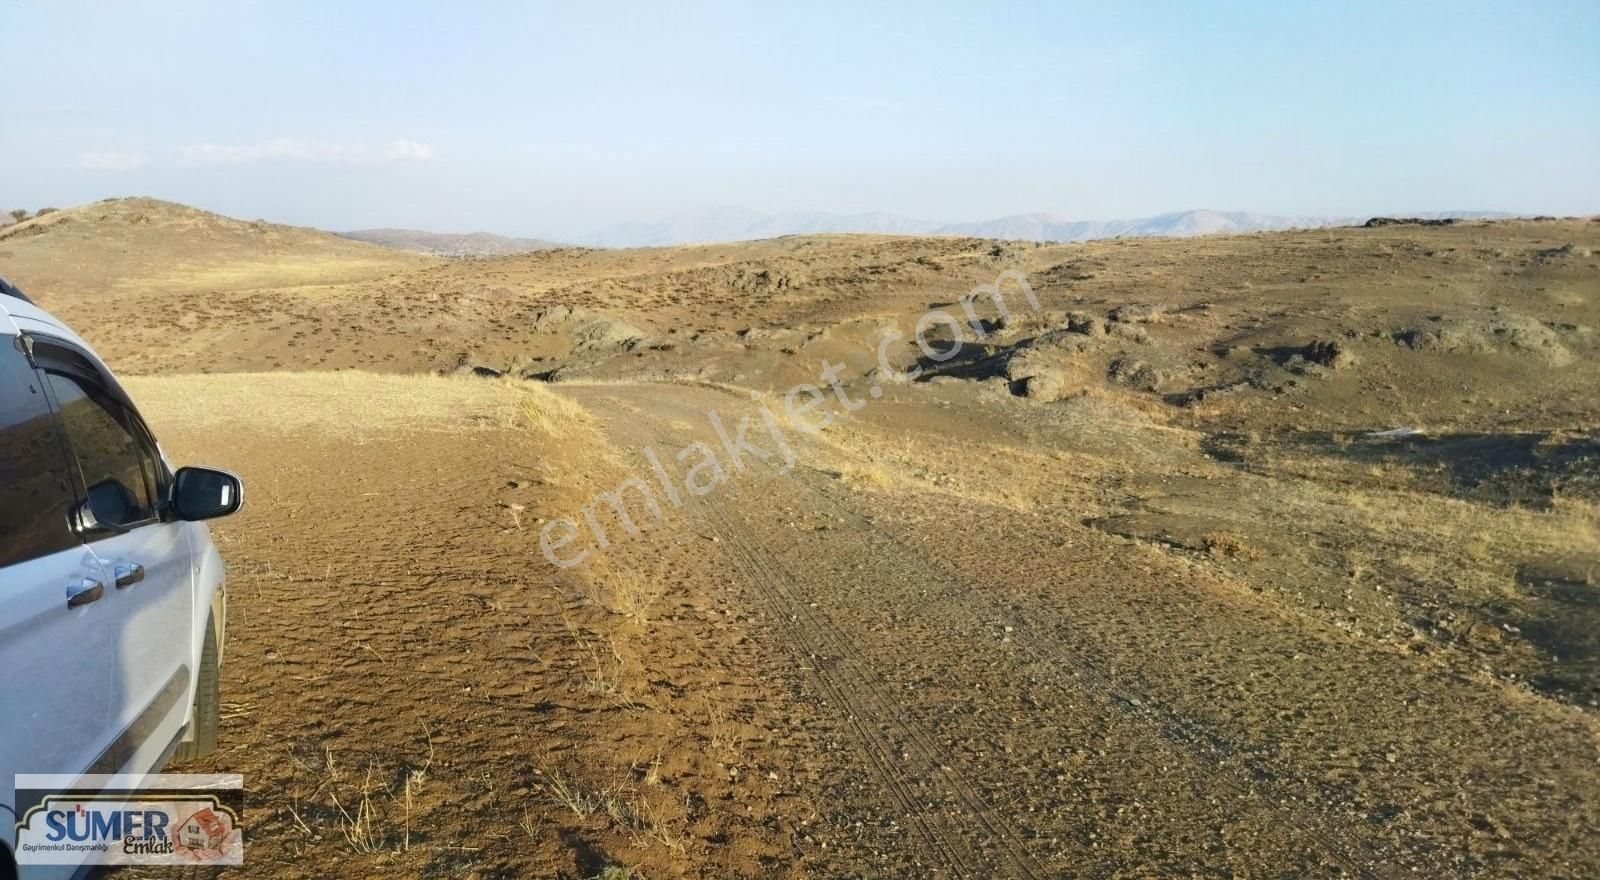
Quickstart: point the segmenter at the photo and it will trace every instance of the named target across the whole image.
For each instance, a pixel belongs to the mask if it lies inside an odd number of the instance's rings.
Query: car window
[[[76,501],[68,461],[62,447],[38,376],[22,352],[15,347],[15,337],[0,337],[0,567],[66,549],[78,542],[70,527],[70,512]]]
[[[153,519],[155,515],[154,467],[152,457],[144,447],[137,421],[131,412],[97,385],[66,374],[51,371],[46,373],[59,407],[61,425],[80,473],[90,509],[97,522],[110,526],[126,526]]]

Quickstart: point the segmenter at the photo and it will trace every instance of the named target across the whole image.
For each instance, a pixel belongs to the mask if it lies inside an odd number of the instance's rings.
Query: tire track
[[[1256,756],[1260,750],[1194,720],[1150,697],[1143,688],[1114,681],[1097,660],[1069,653],[1061,643],[996,603],[982,601],[985,592],[966,584],[945,569],[882,534],[873,521],[825,491],[810,485],[807,477],[795,475],[795,482],[813,503],[810,509],[823,510],[857,524],[852,534],[864,536],[879,556],[918,570],[917,581],[931,588],[927,600],[914,609],[918,614],[930,609],[962,611],[966,616],[1009,621],[1013,645],[1049,674],[1051,686],[1068,694],[1091,690],[1119,711],[1157,730],[1164,738],[1223,771],[1214,779],[1237,794],[1248,795],[1270,804],[1293,802],[1325,804],[1330,798],[1313,801],[1298,797],[1280,781],[1285,772]],[[1365,878],[1376,877],[1371,866],[1390,862],[1369,840],[1356,838],[1348,822],[1323,808],[1292,817],[1312,820],[1316,827],[1307,831],[1322,844],[1323,854],[1356,876]]]
[[[954,876],[1037,878],[1049,876],[1028,851],[1010,824],[994,815],[994,806],[953,768],[950,760],[882,689],[872,663],[831,619],[805,598],[806,593],[789,571],[759,548],[748,528],[728,513],[729,493],[741,490],[727,486],[689,506],[721,537],[736,565],[789,637],[786,646],[801,666],[807,667],[831,700],[844,709],[844,719],[859,739],[862,753],[874,769],[880,783],[921,840],[923,854]],[[962,828],[952,826],[949,811],[937,812],[914,791],[901,766],[913,763],[923,780],[954,796],[952,805],[971,817],[998,849],[994,857],[974,844]],[[638,409],[629,429],[643,445],[675,437],[677,431],[667,423],[676,415],[693,418],[701,415],[677,401],[657,397]],[[895,744],[876,727],[894,729],[903,745],[896,751]],[[821,660],[837,660],[837,676]]]
[[[847,722],[861,739],[864,750],[885,786],[927,846],[925,851],[938,857],[955,876],[1002,876],[1025,878],[1043,877],[1042,869],[1023,846],[1013,830],[991,815],[992,807],[950,765],[916,725],[899,712],[874,682],[869,661],[827,617],[798,596],[798,585],[783,567],[767,559],[751,545],[746,529],[732,520],[717,499],[704,503],[706,517],[725,540],[743,573],[790,635],[792,645],[806,653],[800,659],[810,667],[824,690],[844,709]],[[998,846],[998,862],[971,844],[963,832],[948,827],[948,815],[928,817],[897,769],[892,745],[874,725],[895,728],[908,746],[901,748],[902,762],[911,757],[927,779],[937,779]],[[818,661],[832,656],[851,681],[839,681]]]

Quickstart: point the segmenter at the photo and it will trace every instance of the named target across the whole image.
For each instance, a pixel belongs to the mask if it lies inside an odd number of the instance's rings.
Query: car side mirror
[[[172,487],[170,499],[171,508],[178,518],[185,521],[199,521],[228,516],[238,511],[243,505],[243,485],[238,477],[226,471],[197,467],[184,467],[177,471]]]

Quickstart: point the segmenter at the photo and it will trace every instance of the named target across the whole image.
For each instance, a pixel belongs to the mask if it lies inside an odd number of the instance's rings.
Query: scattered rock
[[[1052,357],[1034,350],[1027,350],[1016,356],[1011,357],[1005,364],[1003,374],[1008,379],[1013,393],[1039,402],[1052,402],[1082,393],[1082,383],[1074,376],[1069,364],[1060,359],[1059,355]]]
[[[1107,326],[1107,332],[1111,335],[1139,344],[1148,344],[1150,340],[1149,332],[1144,327],[1136,324],[1114,323]]]
[[[1314,340],[1305,347],[1303,356],[1308,362],[1332,369],[1345,369],[1357,363],[1357,359],[1348,345],[1336,340]]]
[[[634,326],[605,314],[580,307],[557,305],[542,309],[533,316],[532,329],[548,333],[565,333],[574,351],[617,348],[631,351],[650,342],[648,334]]]
[[[1024,352],[1031,350],[1042,351],[1046,350],[1072,354],[1097,350],[1104,347],[1105,340],[1096,336],[1065,330],[1056,330],[1040,334],[1018,344],[1018,350]]]
[[[733,289],[758,293],[768,293],[802,287],[806,280],[804,276],[795,271],[781,269],[774,267],[752,268],[738,270],[728,283]]]
[[[1110,380],[1116,383],[1141,390],[1154,391],[1163,379],[1162,374],[1148,363],[1138,359],[1124,356],[1115,360],[1110,364],[1107,375]]]
[[[1098,336],[1105,334],[1105,326],[1101,321],[1088,313],[1075,311],[1067,314],[1066,328],[1069,332],[1091,336]]]
[[[1315,377],[1321,377],[1326,375],[1328,368],[1309,360],[1302,354],[1294,354],[1282,363],[1284,368],[1293,374]]]
[[[1116,535],[1131,539],[1157,543],[1176,549],[1211,554],[1210,539],[1221,533],[1215,520],[1188,515],[1153,512],[1140,512],[1085,520],[1085,525]]]
[[[1044,369],[1013,384],[1019,395],[1041,402],[1053,402],[1077,395],[1082,389],[1070,381],[1063,371],[1055,369]]]
[[[1488,317],[1466,318],[1457,317],[1435,318],[1432,325],[1405,329],[1394,334],[1394,340],[1412,350],[1421,352],[1478,354],[1512,352],[1536,356],[1554,366],[1564,365],[1572,361],[1572,353],[1563,345],[1559,333],[1541,322],[1508,312],[1500,312]]]
[[[1544,261],[1557,260],[1568,257],[1574,257],[1582,259],[1586,259],[1592,256],[1591,249],[1584,247],[1580,247],[1570,242],[1559,247],[1538,250],[1535,254],[1535,258]]]
[[[1377,228],[1400,225],[1419,226],[1448,226],[1455,225],[1460,222],[1457,218],[1436,218],[1430,219],[1416,218],[1373,217],[1363,224],[1363,228]]]
[[[1021,250],[1015,242],[995,242],[984,255],[987,261],[992,264],[1004,264],[1017,262],[1021,256]]]
[[[1165,318],[1165,311],[1162,306],[1147,304],[1128,304],[1112,308],[1107,315],[1108,321],[1121,324],[1136,323],[1159,323]]]

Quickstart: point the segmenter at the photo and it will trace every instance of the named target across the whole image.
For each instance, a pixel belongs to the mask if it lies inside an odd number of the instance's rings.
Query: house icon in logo
[[[205,808],[195,813],[178,826],[173,833],[173,842],[176,847],[191,850],[220,850],[227,837],[229,828],[227,823],[210,808]]]

